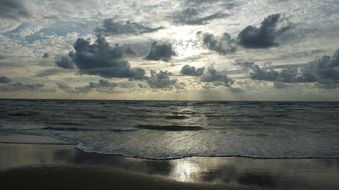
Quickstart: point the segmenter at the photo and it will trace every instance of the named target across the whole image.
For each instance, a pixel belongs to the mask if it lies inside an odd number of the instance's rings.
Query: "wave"
[[[203,130],[203,128],[198,126],[190,126],[172,125],[137,125],[136,128],[141,129],[155,130],[166,131],[196,131]]]
[[[89,132],[94,131],[101,132],[106,131],[115,132],[119,133],[124,132],[137,131],[134,129],[101,129],[85,128],[68,127],[45,127],[40,129],[45,130],[62,131],[70,131],[74,132],[79,131]]]
[[[12,112],[8,113],[8,116],[17,117],[22,117],[35,116],[40,114],[38,112],[28,111],[20,111],[18,112]]]
[[[283,133],[274,135],[267,133],[263,133],[259,135],[244,134],[238,132],[202,129],[196,126],[174,126],[140,125],[138,129],[91,129],[71,127],[69,128],[48,127],[37,129],[16,129],[0,130],[0,134],[9,136],[19,134],[33,136],[37,136],[37,141],[42,140],[41,136],[48,136],[77,145],[76,148],[86,152],[104,154],[119,155],[147,159],[161,160],[176,159],[188,157],[239,157],[263,159],[324,159],[339,158],[339,140],[335,134],[331,133],[326,133],[326,138],[318,134],[304,134],[291,136],[287,136]],[[180,131],[175,133],[171,131]]]
[[[54,124],[60,125],[71,126],[82,126],[86,124],[83,123],[69,122],[58,122]]]
[[[172,116],[166,116],[165,119],[172,119],[177,120],[181,120],[189,118],[190,117],[179,115],[174,115]]]
[[[122,156],[126,157],[143,159],[152,160],[171,160],[187,158],[198,157],[205,158],[203,157],[218,158],[240,158],[261,159],[266,159],[275,160],[286,159],[284,160],[293,159],[339,159],[339,155],[327,156],[270,156],[250,155],[242,155],[222,154],[210,154],[212,155],[204,154],[191,154],[170,156],[160,157],[147,156],[143,156],[132,154],[117,152],[109,152],[111,153],[98,151],[89,150],[81,145],[79,143],[77,146],[76,144],[76,149],[88,153],[92,153],[106,155],[111,155]]]
[[[28,101],[22,102],[14,101],[6,102],[0,101],[1,108],[0,113],[0,135],[15,139],[16,134],[40,136],[48,136],[76,144],[78,148],[85,151],[106,154],[114,154],[151,159],[171,159],[196,156],[203,157],[243,157],[267,159],[335,158],[339,157],[339,136],[338,123],[339,103],[266,103],[256,103],[236,102],[232,103],[212,102],[133,102],[59,101]],[[34,142],[43,142],[44,138],[37,138]]]

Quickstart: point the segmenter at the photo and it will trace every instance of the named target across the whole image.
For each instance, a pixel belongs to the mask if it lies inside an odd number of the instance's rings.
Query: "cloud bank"
[[[279,72],[272,69],[261,69],[258,65],[254,65],[251,70],[249,74],[251,79],[257,80],[276,81],[288,83],[304,83],[311,82],[328,83],[326,84],[333,83],[339,83],[339,50],[337,50],[332,57],[326,55],[319,59],[314,60],[303,66],[298,66],[298,67],[291,65]]]
[[[4,86],[0,86],[0,90],[9,92],[24,91],[37,91],[42,90],[43,86],[44,87],[46,86],[43,84],[24,84],[20,82],[16,82],[18,83],[14,83]]]
[[[113,89],[119,85],[115,83],[112,83],[106,80],[100,79],[98,82],[98,83],[93,82],[89,82],[89,84],[83,87],[77,88],[75,89],[81,92],[88,92],[94,89],[99,92],[103,92],[108,93],[112,92]]]

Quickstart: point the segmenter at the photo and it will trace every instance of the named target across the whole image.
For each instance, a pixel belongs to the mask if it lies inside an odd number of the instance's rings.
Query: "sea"
[[[5,142],[26,143],[48,144],[51,138],[74,145],[80,150],[92,153],[120,155],[139,158],[163,160],[190,157],[242,157],[275,159],[302,158],[339,158],[339,103],[333,102],[225,102],[185,101],[123,101],[89,100],[0,100],[0,142]]]

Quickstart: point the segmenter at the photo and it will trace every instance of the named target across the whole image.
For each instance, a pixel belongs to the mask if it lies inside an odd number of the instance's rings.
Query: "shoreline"
[[[118,154],[120,153],[114,154],[109,154],[94,152],[88,152],[76,147],[78,145],[73,143],[51,137],[45,136],[41,136],[42,137],[46,137],[52,141],[50,142],[19,142],[15,140],[11,141],[0,141],[0,147],[2,145],[1,144],[18,145],[35,145],[39,146],[40,145],[44,146],[55,145],[67,145],[72,146],[75,150],[80,151],[87,154],[94,154],[106,156],[108,155],[111,156],[123,157],[135,159],[139,159],[155,161],[165,161],[176,160],[194,158],[210,158],[231,159],[243,159],[264,160],[339,160],[339,156],[325,157],[259,157],[247,156],[237,155],[231,156],[233,155],[227,156],[204,156],[194,155],[178,157],[160,158],[155,158],[139,157],[130,155]],[[29,135],[19,135],[22,136],[31,136]],[[34,136],[34,138],[39,137],[41,137],[39,136]],[[0,135],[0,137],[4,137],[2,136]]]
[[[60,176],[68,176],[63,179],[67,181],[71,179],[80,183],[83,181],[93,181],[90,183],[101,183],[105,184],[102,188],[117,186],[118,182],[124,189],[134,189],[139,187],[129,187],[130,181],[136,181],[132,183],[146,182],[147,187],[140,184],[138,186],[148,189],[243,189],[251,188],[264,189],[275,189],[285,187],[292,189],[335,189],[339,187],[338,176],[339,178],[339,159],[258,159],[234,157],[230,158],[220,157],[193,157],[169,160],[152,160],[114,155],[105,155],[94,153],[87,153],[77,149],[71,144],[54,144],[0,143],[0,182],[12,181],[8,187],[13,183],[17,184],[13,181],[24,182],[34,189],[38,189],[39,182],[33,183],[28,183],[31,175],[37,178],[47,178],[44,180],[53,183],[53,180],[58,180]],[[105,176],[106,181],[101,181],[92,176]],[[71,188],[66,186],[65,182],[63,189]],[[128,176],[125,178],[118,178],[121,176]],[[113,179],[120,179],[112,183]],[[168,184],[165,186],[160,186],[163,184]]]

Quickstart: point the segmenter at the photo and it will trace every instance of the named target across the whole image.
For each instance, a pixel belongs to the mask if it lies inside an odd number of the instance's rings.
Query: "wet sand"
[[[69,167],[61,166],[59,167],[40,167],[34,168],[16,169],[1,173],[0,176],[1,186],[7,189],[49,189],[53,190],[68,189],[80,189],[84,190],[91,189],[130,189],[161,190],[159,189],[167,190],[171,190],[175,189],[180,190],[188,190],[193,189],[197,190],[222,189],[231,189],[224,186],[225,185],[209,184],[204,184],[186,183],[178,182],[159,177],[151,177],[149,176],[121,171],[110,170],[106,170],[102,168],[80,167]]]
[[[91,153],[86,153],[75,149],[73,145],[65,145],[57,144],[53,145],[25,144],[12,144],[0,143],[0,185],[6,189],[179,189],[251,189],[328,189],[339,189],[339,160],[335,159],[264,160],[260,159],[234,158],[201,158],[197,157],[172,160],[149,160]]]

